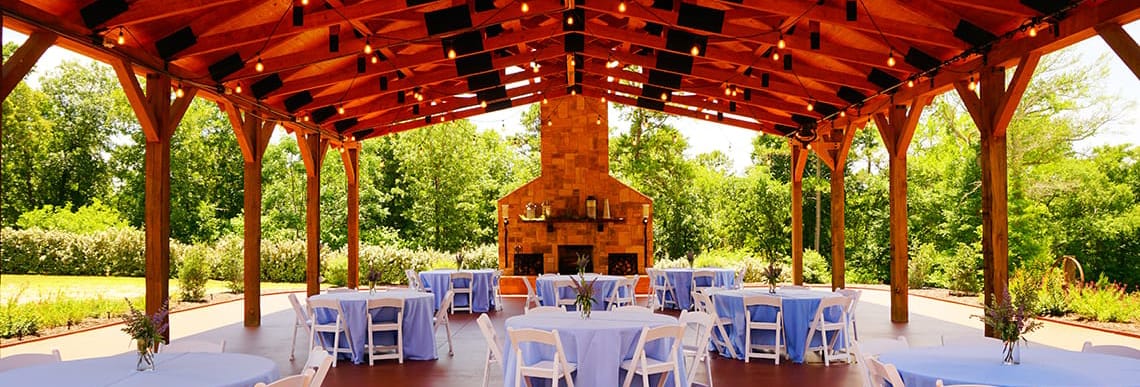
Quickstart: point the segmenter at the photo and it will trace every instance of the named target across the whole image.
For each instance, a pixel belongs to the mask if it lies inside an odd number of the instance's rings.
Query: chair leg
[[[491,349],[489,348],[485,359],[484,374],[483,378],[482,387],[488,387],[489,372],[491,361]]]
[[[376,352],[373,340],[373,336],[374,332],[372,330],[371,323],[366,327],[368,332],[367,339],[366,348],[370,366],[374,365],[375,357],[375,352]]]
[[[744,352],[743,354],[745,362],[749,364],[752,352],[751,333],[752,331],[751,327],[746,327],[745,341],[743,347]]]
[[[822,336],[821,343],[823,347],[823,355],[825,362],[825,366],[830,366],[830,355],[829,346],[827,345],[828,341],[827,336],[827,331],[822,329],[821,328],[820,332]]]
[[[713,376],[711,370],[711,359],[706,355],[704,358],[704,362],[706,366],[706,376],[708,383],[708,387],[713,387]]]
[[[296,336],[298,328],[298,326],[295,321],[295,323],[293,329],[293,333],[291,339],[291,350],[289,360],[291,361],[295,359],[295,350]]]
[[[334,357],[332,367],[336,368],[339,355],[339,335],[340,337],[339,330],[334,333],[333,347],[332,354]]]
[[[398,360],[399,364],[403,364],[404,356],[403,357],[404,352],[403,339],[402,329],[397,329],[397,344]],[[371,337],[371,334],[368,335]]]
[[[781,356],[781,344],[782,330],[778,320],[777,324],[777,328],[775,334],[775,347],[773,351],[775,360],[775,365],[779,365]]]
[[[454,356],[452,340],[450,329],[450,327],[449,320],[444,322],[444,324],[448,342],[449,350],[449,356]]]

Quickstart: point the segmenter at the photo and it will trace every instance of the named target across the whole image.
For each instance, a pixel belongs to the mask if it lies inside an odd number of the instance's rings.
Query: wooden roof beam
[[[454,111],[473,108],[483,111],[477,98],[465,98],[452,97],[442,100],[433,107],[426,98],[424,102],[408,103],[396,109],[392,109],[379,114],[372,114],[364,115],[353,128],[364,128],[387,125],[396,122],[409,119],[450,114]],[[535,93],[545,93],[550,90],[565,89],[565,83],[550,80],[537,84],[533,83],[508,90],[508,97],[515,97]],[[336,119],[331,119],[323,125],[331,127]],[[413,105],[420,105],[418,114],[413,112]]]
[[[215,0],[211,1],[191,0],[140,0],[130,4],[126,11],[112,18],[99,26],[124,27],[146,23],[180,15],[203,12],[217,7],[229,5],[243,0]],[[224,18],[200,18],[203,19],[216,20]],[[83,2],[75,2],[79,4]]]
[[[1096,31],[1100,36],[1112,49],[1116,54],[1131,70],[1140,79],[1140,48],[1132,37],[1118,23],[1108,23],[1096,26]]]
[[[705,112],[694,111],[667,104],[662,112],[673,115],[687,117],[708,122],[714,122],[735,127],[777,135],[780,135],[769,127],[757,122],[753,122],[740,120],[729,117],[725,117],[723,121],[717,121],[714,114],[707,121],[704,117]],[[637,99],[616,94],[607,94],[603,88],[598,88],[591,84],[586,84],[582,94],[587,97],[598,98],[605,96],[607,100],[629,106],[637,107]]]
[[[55,33],[38,30],[31,33],[26,41],[3,63],[2,72],[2,81],[0,81],[0,100],[5,99],[24,78],[39,60],[43,53],[55,43],[58,37]]]
[[[427,123],[421,118],[384,126],[376,127],[374,132],[364,137],[364,139],[393,134],[439,123],[442,122],[436,119],[431,123]],[[541,95],[533,95],[511,99],[513,106],[524,106],[530,104],[539,102],[545,97],[553,99],[567,95],[563,87],[559,90],[555,90]],[[472,117],[486,113],[479,109],[469,109],[467,110],[449,113],[449,116],[445,117],[447,121]]]
[[[749,108],[750,112],[744,112],[745,108],[740,106],[737,112],[729,112],[727,104],[715,104],[702,100],[701,97],[669,95],[668,102],[688,106],[696,107],[701,114],[695,116],[695,118],[704,118],[705,111],[712,111],[711,115],[715,117],[717,112],[728,114],[750,117],[762,123],[778,124],[790,126],[799,126],[787,117],[764,111],[756,111]],[[604,91],[610,90],[637,96],[642,96],[642,89],[629,85],[624,85],[617,82],[609,83],[602,79],[595,77],[586,77],[582,83],[587,86]],[[660,100],[660,96],[649,96],[645,98]]]

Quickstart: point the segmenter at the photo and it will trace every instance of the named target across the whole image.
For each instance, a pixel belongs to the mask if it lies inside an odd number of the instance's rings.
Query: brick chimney
[[[579,253],[591,255],[593,272],[619,274],[644,273],[645,268],[652,265],[652,234],[652,200],[609,175],[607,105],[598,99],[566,95],[541,106],[541,175],[498,200],[499,266],[506,274],[521,275],[566,272]],[[596,218],[588,219],[587,200],[590,196],[596,200]],[[534,218],[525,218],[528,202],[538,205]],[[551,215],[544,218],[541,206],[545,202],[550,203]],[[608,200],[610,217],[605,219],[605,207]],[[650,214],[643,220],[643,210]]]

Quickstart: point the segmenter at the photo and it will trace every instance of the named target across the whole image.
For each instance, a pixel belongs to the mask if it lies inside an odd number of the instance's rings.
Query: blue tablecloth
[[[608,309],[608,303],[606,303],[618,280],[624,278],[619,276],[615,276],[592,274],[585,274],[586,281],[593,281],[597,279],[593,293],[594,305],[593,310],[603,310]],[[569,276],[567,275],[547,275],[545,276],[539,276],[536,280],[536,291],[542,305],[547,306],[556,306],[558,296],[555,295],[554,289],[554,285],[557,280],[567,279],[580,280],[578,275]],[[576,296],[572,289],[562,289],[561,298],[568,298],[572,299]]]
[[[608,387],[621,386],[626,373],[620,369],[621,362],[632,358],[643,326],[654,327],[679,323],[676,318],[662,314],[647,315],[615,312],[597,311],[592,313],[590,319],[584,320],[575,312],[515,316],[506,320],[506,327],[515,329],[530,328],[545,330],[558,330],[568,361],[577,364],[579,370],[574,376],[575,385],[579,387]],[[504,386],[514,387],[514,367],[518,359],[511,349],[510,335],[506,335],[504,370]],[[665,340],[647,344],[646,350],[651,358],[665,358],[672,344]],[[524,349],[526,364],[553,359],[553,349],[543,351]],[[680,364],[682,385],[687,386],[683,356],[679,348],[675,355]],[[536,381],[534,387],[551,385],[548,380]],[[633,385],[641,386],[641,378],[635,375]],[[670,372],[666,386],[673,386],[673,376]],[[651,384],[656,385],[659,375],[651,378]],[[548,347],[535,345],[540,349]]]
[[[839,297],[836,293],[808,290],[791,290],[779,289],[775,295],[782,299],[782,303],[786,350],[791,361],[798,363],[803,363],[809,326],[822,299],[828,297]],[[726,328],[739,360],[744,358],[745,320],[743,295],[758,294],[770,295],[766,289],[723,290],[712,295],[719,317],[730,317],[734,323]],[[761,306],[750,307],[754,321],[775,321],[775,308]],[[770,345],[774,344],[775,336],[773,331],[756,331],[752,337],[753,343]],[[839,321],[842,316],[840,308],[834,307],[825,312],[825,319],[830,322]],[[819,345],[822,337],[817,333],[812,342],[813,346]],[[834,347],[839,349],[844,347],[841,334]],[[721,356],[731,356],[726,352],[721,352]],[[830,341],[832,333],[828,333]]]
[[[433,329],[434,310],[432,294],[405,290],[392,290],[371,294],[364,292],[342,293],[326,293],[312,296],[313,299],[335,299],[339,301],[349,330],[353,350],[352,361],[357,364],[363,363],[366,359],[364,355],[367,342],[367,318],[374,317],[367,312],[367,300],[377,298],[399,298],[404,300],[403,330],[404,358],[410,360],[432,360],[437,359]],[[394,332],[378,332],[373,338],[375,345],[394,345],[396,337]],[[335,313],[324,309],[316,309],[315,313],[317,321],[322,324],[335,321]],[[373,312],[377,319],[395,320],[394,313],[390,308]],[[324,338],[330,346],[333,338],[331,333],[324,333]],[[340,339],[340,348],[348,348],[344,334]]]
[[[691,309],[693,302],[691,291],[694,270],[709,270],[715,272],[715,281],[711,284],[707,284],[708,280],[703,278],[698,280],[700,286],[710,285],[716,287],[730,288],[734,286],[735,278],[735,272],[730,269],[708,268],[697,269],[677,268],[673,269],[662,269],[675,289],[678,300],[678,308],[686,310]]]
[[[155,371],[134,371],[138,356],[133,350],[116,356],[46,363],[0,372],[0,386],[98,386],[149,387],[153,386],[190,387],[210,386],[223,387],[247,387],[257,383],[268,383],[280,378],[276,362],[263,357],[236,353],[160,353],[155,355]]]
[[[472,289],[473,312],[486,312],[493,309],[492,284],[495,270],[487,269],[461,271],[472,273],[474,284],[468,284]],[[450,275],[458,271],[445,269],[420,272],[421,281],[427,284],[435,296],[434,308],[438,309],[447,291],[451,289]],[[465,294],[457,294],[453,301],[456,306],[467,306],[469,301]]]
[[[913,348],[909,350],[883,353],[879,357],[881,361],[895,365],[907,387],[934,387],[939,378],[946,384],[981,384],[997,386],[1140,386],[1140,360],[1123,357],[1068,351],[1032,344],[1021,346],[1021,364],[1008,366],[1002,363],[1002,343],[975,344]]]

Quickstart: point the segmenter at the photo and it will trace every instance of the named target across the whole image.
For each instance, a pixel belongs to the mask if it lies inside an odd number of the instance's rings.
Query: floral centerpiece
[[[136,341],[138,358],[135,370],[142,371],[149,370],[153,371],[155,366],[154,359],[154,354],[160,344],[166,343],[165,334],[168,328],[166,317],[168,313],[167,303],[165,301],[162,307],[152,315],[149,316],[134,307],[132,303],[127,299],[129,310],[123,317],[124,326],[123,331],[127,333]]]
[[[995,295],[991,304],[986,306],[984,315],[975,317],[981,319],[987,327],[991,328],[995,337],[1003,341],[1003,363],[1007,365],[1020,364],[1020,342],[1025,340],[1023,336],[1039,328],[1042,324],[1034,319],[1036,315],[1034,306],[1036,293],[1032,291],[1018,292],[1018,297],[1012,298],[1008,290],[999,296]]]
[[[368,273],[366,277],[369,282],[370,286],[369,290],[371,295],[375,293],[375,287],[377,282],[381,281],[382,276],[381,272],[375,269],[375,267],[370,265]]]
[[[694,268],[695,254],[691,250],[686,252],[686,258],[688,262],[689,266],[690,269]]]
[[[457,270],[461,270],[463,269],[463,265],[465,258],[463,252],[459,252],[456,254],[456,258]]]
[[[776,287],[782,275],[782,267],[777,265],[775,259],[769,261],[768,266],[762,269],[762,275],[769,287],[769,293],[776,293]]]
[[[596,285],[597,278],[588,281],[585,277],[585,269],[591,258],[586,254],[579,254],[577,263],[579,278],[571,281],[572,286],[575,292],[575,305],[583,319],[589,319],[594,301],[593,297],[594,289]]]

